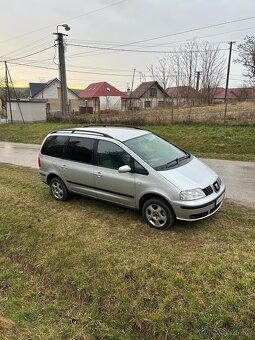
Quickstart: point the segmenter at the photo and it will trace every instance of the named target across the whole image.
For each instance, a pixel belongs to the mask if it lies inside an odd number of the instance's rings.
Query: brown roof
[[[197,94],[197,92],[193,87],[189,86],[180,86],[178,87],[171,87],[167,89],[167,94],[172,98],[182,97],[183,98],[187,97],[187,95],[193,94],[193,95]]]
[[[161,87],[157,81],[151,81],[149,82],[144,82],[139,85],[133,92],[131,96],[133,98],[138,99],[142,97],[150,88],[156,85],[164,94],[164,91],[162,87]]]

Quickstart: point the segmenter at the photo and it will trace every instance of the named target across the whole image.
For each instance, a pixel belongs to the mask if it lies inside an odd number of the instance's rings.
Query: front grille
[[[205,193],[206,197],[207,196],[213,193],[213,190],[211,186],[209,186],[201,190]]]

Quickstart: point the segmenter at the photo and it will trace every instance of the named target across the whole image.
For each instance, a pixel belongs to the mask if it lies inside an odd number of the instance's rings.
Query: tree
[[[166,99],[166,91],[170,84],[171,76],[171,74],[169,62],[169,57],[166,56],[158,60],[158,64],[156,66],[152,65],[147,66],[147,69],[150,71],[152,79],[158,82],[162,87],[164,91],[164,103]]]
[[[242,75],[248,80],[249,85],[255,86],[255,36],[246,36],[243,43],[238,45],[237,47],[238,51],[238,58],[234,61],[240,63],[246,68],[246,72]]]
[[[215,47],[207,42],[203,42],[205,43],[200,44],[200,49],[201,49],[199,61],[199,68],[201,72],[201,89],[200,93],[202,101],[210,105],[211,104],[217,87],[221,85],[225,77],[226,69],[226,60],[224,56],[220,53],[219,46]]]
[[[198,66],[199,56],[199,42],[194,40],[183,45],[177,50],[176,49],[171,58],[171,63],[172,67],[175,77],[175,85],[177,89],[176,94],[178,96],[176,97],[178,107],[183,99],[186,103],[186,104],[190,106],[194,105],[195,101],[196,93],[194,88],[195,86],[195,77]]]
[[[173,86],[172,91],[173,89],[172,99],[175,105],[185,104],[191,106],[203,102],[211,104],[216,88],[221,85],[225,77],[226,65],[226,61],[224,56],[220,51],[219,46],[215,47],[207,42],[202,42],[197,40],[193,40],[181,46],[166,57],[159,59],[156,68],[153,64],[147,67],[149,70],[153,79],[158,81],[164,90],[166,91],[170,84]],[[196,90],[197,87],[199,91]]]
[[[225,76],[226,64],[225,58],[221,53],[219,48],[212,45],[207,42],[196,41],[192,41],[179,48],[173,56],[171,60],[172,62],[172,68],[174,71],[176,81],[175,83],[178,90],[179,88],[179,97],[182,97],[188,105],[192,105],[201,101],[211,104],[214,93],[216,89],[222,82]],[[201,89],[197,92],[195,88]]]

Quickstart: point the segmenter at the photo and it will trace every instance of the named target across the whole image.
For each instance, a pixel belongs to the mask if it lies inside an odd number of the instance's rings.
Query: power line
[[[183,53],[183,51],[181,50],[177,51],[168,51],[150,50],[145,50],[125,49],[106,47],[97,47],[88,45],[72,44],[67,43],[67,46],[71,46],[87,48],[91,49],[106,50],[114,51],[127,52],[149,53],[159,53],[174,54]],[[198,50],[186,51],[185,49],[185,52],[191,52],[198,53],[202,52],[219,51],[224,51],[229,49],[212,49],[210,50]]]
[[[116,76],[123,77],[130,77],[131,74],[126,74],[108,73],[90,72],[86,71],[74,70],[67,70],[68,72],[73,73],[91,74],[96,75]],[[9,62],[9,64],[22,66],[31,67],[42,69],[52,70],[57,71],[58,69],[56,68],[43,66],[35,65],[25,64],[13,62]],[[3,62],[2,60],[1,62]]]
[[[63,20],[63,22],[68,21],[72,21],[78,18],[92,14],[103,10],[107,8],[112,7],[124,2],[129,1],[127,0],[120,0],[122,1],[118,1],[105,6],[94,10],[92,10],[83,14],[81,14],[78,16]],[[50,25],[42,27],[42,28],[25,33],[12,38],[4,40],[5,41],[0,41],[0,43],[3,43],[23,37],[30,34],[44,30],[48,28],[50,28],[54,25],[54,27],[56,23],[54,21],[54,24]]]
[[[15,54],[15,52],[24,50],[27,51],[23,53],[28,53],[36,48],[41,48],[45,46],[45,45],[48,46],[49,42],[49,34],[48,34],[42,38],[38,39],[36,39],[36,41],[31,42],[31,43],[24,46],[11,51],[5,54],[8,55]],[[6,56],[5,58],[7,58]]]
[[[221,23],[204,26],[203,26],[199,28],[192,29],[174,33],[160,36],[152,38],[142,40],[131,43],[129,45],[137,43],[145,42],[150,41],[156,40],[172,36],[175,36],[187,33],[189,33],[197,31],[206,29],[211,28],[217,27],[234,23],[239,22],[255,19],[255,16],[251,16],[253,17],[250,17],[239,19],[228,21],[227,21]]]
[[[90,11],[86,13],[76,16],[72,18],[70,18],[66,20],[63,21],[72,21],[84,16],[98,12],[110,7],[112,7],[127,1],[129,0],[120,0],[122,1],[118,1],[110,4],[98,9]]]
[[[126,46],[134,45],[140,43],[156,40],[168,37],[181,35],[187,33],[189,33],[197,31],[206,29],[211,28],[217,27],[234,23],[239,22],[255,19],[255,15],[251,17],[244,18],[228,21],[226,21],[221,23],[204,26],[199,28],[191,29],[183,31],[165,35],[160,36],[152,38],[136,41],[128,43],[120,44],[112,46],[112,48],[116,48]],[[105,54],[106,53],[102,53],[98,54],[89,54],[93,56]],[[85,53],[89,53],[91,52],[87,52]],[[109,53],[113,53],[115,52],[111,52]]]
[[[9,61],[8,62],[10,61],[22,59],[38,54],[50,49],[53,47],[54,47],[54,45],[49,47],[48,47],[39,51],[33,53],[20,57],[9,59],[5,61]]]
[[[166,43],[155,44],[155,43],[147,45],[142,45],[144,44],[138,45],[132,44],[133,46],[138,47],[146,48],[163,46],[167,46],[175,44],[179,44],[181,42],[185,42],[195,40],[222,35],[237,32],[253,29],[255,28],[254,25],[253,27],[249,27],[241,29],[234,30],[218,33],[202,36],[198,36],[187,39],[179,40]],[[69,42],[80,44],[99,45],[104,45],[121,44],[126,45],[124,44],[129,44],[128,42],[120,41],[112,41],[92,40],[71,39],[68,39]],[[218,42],[210,42],[210,44],[217,44],[226,43],[229,41],[222,41]]]

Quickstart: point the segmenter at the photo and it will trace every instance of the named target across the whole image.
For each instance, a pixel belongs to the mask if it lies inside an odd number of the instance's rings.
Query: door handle
[[[97,172],[95,175],[99,178],[102,177],[102,173],[101,172]]]
[[[66,165],[62,165],[61,168],[63,169],[67,169],[67,166]]]

